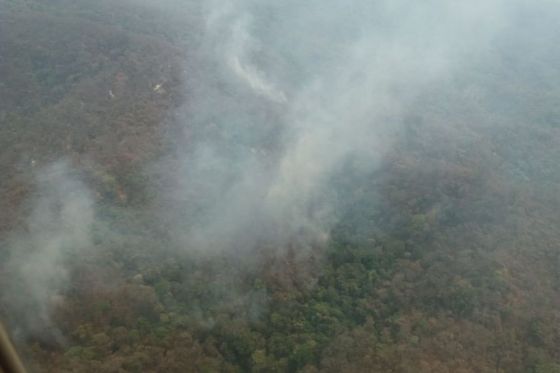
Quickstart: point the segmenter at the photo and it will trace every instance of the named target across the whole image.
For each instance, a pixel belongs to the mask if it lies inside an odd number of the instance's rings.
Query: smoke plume
[[[29,217],[26,231],[11,238],[9,245],[11,256],[7,267],[12,277],[10,288],[4,290],[3,303],[16,310],[12,315],[16,320],[17,325],[24,325],[26,331],[37,332],[47,330],[51,325],[50,318],[52,310],[69,284],[69,262],[79,257],[80,253],[91,247],[91,230],[94,219],[93,199],[88,189],[67,162],[62,161],[53,164],[40,171],[36,177],[36,191],[32,204],[32,210]]]
[[[332,179],[345,177],[341,170],[349,165],[364,172],[373,171],[397,136],[408,107],[424,92],[460,73],[490,47],[495,37],[507,22],[509,8],[501,1],[477,1],[466,4],[436,0],[418,3],[403,1],[328,1],[291,1],[205,1],[196,12],[203,15],[202,29],[190,30],[203,35],[187,41],[188,65],[185,69],[187,102],[178,116],[185,126],[185,140],[178,142],[179,167],[171,167],[177,187],[173,192],[172,221],[184,245],[192,249],[212,252],[248,248],[266,242],[278,246],[299,241],[303,246],[323,242],[337,217]]]

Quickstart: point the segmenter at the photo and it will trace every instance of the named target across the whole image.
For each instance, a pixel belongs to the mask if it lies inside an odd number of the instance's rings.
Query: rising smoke
[[[186,94],[188,101],[179,116],[189,136],[177,146],[181,165],[177,173],[173,209],[176,215],[171,219],[187,248],[205,251],[237,250],[268,242],[278,247],[297,241],[302,246],[323,242],[336,218],[332,179],[341,176],[340,169],[349,163],[365,172],[374,170],[398,134],[407,109],[423,92],[458,74],[487,49],[507,22],[509,8],[502,1],[448,2],[435,0],[417,3],[405,1],[353,1],[330,0],[301,2],[205,1],[196,12],[203,14],[203,30],[191,30],[202,34],[187,47]]]
[[[10,245],[11,256],[7,267],[11,274],[10,288],[4,288],[2,303],[10,307],[18,326],[25,325],[25,332],[39,332],[47,330],[51,327],[51,310],[60,299],[59,295],[68,287],[69,271],[68,262],[77,258],[85,250],[91,247],[91,231],[94,220],[94,212],[93,199],[90,191],[67,162],[62,161],[53,164],[40,171],[36,177],[36,193],[33,199],[32,210],[28,219],[27,231],[14,237]]]

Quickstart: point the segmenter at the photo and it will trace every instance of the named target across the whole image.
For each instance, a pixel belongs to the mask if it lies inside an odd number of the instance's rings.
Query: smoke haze
[[[303,244],[323,241],[336,218],[332,177],[345,177],[338,172],[349,164],[365,173],[373,171],[400,132],[402,120],[411,104],[426,90],[432,89],[475,63],[505,26],[512,6],[500,1],[478,1],[465,4],[431,1],[415,4],[404,1],[358,1],[351,4],[335,0],[302,2],[207,1],[201,4],[205,28],[189,32],[202,34],[187,51],[186,84],[187,103],[178,116],[189,129],[187,139],[179,145],[181,165],[175,177],[179,178],[173,210],[182,210],[173,220],[183,234],[184,245],[196,250],[224,250],[254,246],[258,242],[269,241],[280,247],[296,239]],[[186,213],[187,219],[176,218]]]
[[[520,95],[517,87],[552,84],[533,72],[532,53],[537,50],[544,61],[558,61],[547,54],[558,35],[551,27],[557,17],[557,2],[520,0],[424,1],[388,0],[295,0],[265,1],[249,0],[161,1],[133,0],[117,4],[101,2],[110,9],[143,9],[144,18],[161,11],[175,27],[164,39],[173,41],[173,52],[181,55],[182,82],[175,107],[164,100],[173,89],[170,79],[160,79],[170,67],[146,69],[135,61],[149,55],[154,64],[159,47],[134,49],[127,61],[120,47],[137,41],[128,34],[96,47],[107,54],[89,70],[110,66],[99,78],[100,88],[89,80],[62,109],[70,111],[69,131],[53,116],[63,149],[70,148],[72,134],[85,144],[75,151],[79,162],[56,161],[49,150],[43,161],[27,165],[36,147],[21,155],[34,178],[30,194],[23,204],[25,224],[2,238],[2,253],[7,253],[2,277],[10,280],[1,293],[2,313],[9,314],[17,335],[46,334],[62,335],[51,318],[73,284],[72,272],[85,252],[106,250],[98,261],[115,273],[124,296],[91,293],[73,302],[74,311],[87,296],[111,311],[88,314],[88,321],[77,321],[67,330],[99,322],[98,335],[109,331],[108,324],[140,329],[149,322],[161,329],[175,327],[204,332],[244,314],[252,323],[268,311],[270,298],[280,304],[302,276],[305,289],[313,288],[319,275],[315,267],[334,232],[353,197],[339,186],[350,183],[357,193],[378,198],[376,182],[362,188],[358,178],[376,174],[396,146],[408,136],[418,136],[423,158],[411,151],[403,172],[427,172],[433,180],[414,190],[415,174],[401,177],[395,199],[410,204],[410,217],[393,219],[407,232],[393,241],[387,231],[368,241],[367,262],[327,269],[337,273],[312,307],[335,321],[348,310],[327,305],[339,293],[352,299],[352,291],[335,287],[358,273],[369,285],[390,271],[372,264],[397,251],[404,256],[423,247],[413,241],[434,226],[444,227],[469,245],[471,238],[485,229],[457,228],[462,213],[477,222],[505,216],[523,204],[523,190],[499,199],[496,191],[508,183],[489,187],[495,168],[503,178],[540,196],[556,192],[555,164],[540,173],[524,158],[534,150],[487,137],[503,131],[503,139],[513,139],[505,126],[538,122],[532,115],[556,106],[556,96],[531,98],[530,89]],[[532,11],[541,16],[551,9],[547,23],[524,30]],[[471,295],[466,279],[449,298],[460,303]],[[115,116],[124,113],[106,135],[95,137],[105,118]],[[113,162],[112,154],[85,162],[108,142],[107,148],[123,156]],[[519,76],[502,76],[502,65],[519,65]],[[297,266],[291,262],[294,251],[313,264]],[[144,117],[168,124],[164,129],[144,124]],[[438,248],[457,244],[442,233]],[[137,204],[131,196],[136,186],[146,198]],[[484,205],[494,210],[479,216],[471,211]],[[115,22],[112,17],[94,14],[102,24]],[[148,110],[162,106],[165,115],[157,116]],[[135,164],[119,174],[119,162]],[[57,78],[40,71],[36,74],[46,81]],[[360,302],[374,309],[381,300]],[[74,71],[62,80],[81,79]],[[157,75],[135,82],[148,71]],[[377,202],[366,200],[360,212]],[[222,321],[212,315],[226,309]],[[497,278],[507,271],[490,269]],[[428,300],[439,301],[444,289]],[[454,165],[446,156],[460,158]],[[480,205],[464,207],[473,199]],[[554,211],[544,215],[554,222]],[[206,269],[224,266],[218,273]]]
[[[330,0],[301,2],[224,1],[143,3],[188,16],[185,26],[185,103],[174,116],[184,128],[183,138],[175,139],[176,147],[170,161],[165,157],[156,165],[167,187],[158,192],[165,208],[157,214],[169,227],[172,239],[182,250],[207,254],[251,252],[258,246],[282,250],[287,246],[303,251],[310,247],[324,244],[338,218],[335,179],[345,177],[344,169],[349,167],[365,174],[375,169],[399,134],[408,109],[425,90],[432,90],[477,61],[506,25],[515,5],[501,1],[476,1],[465,4],[435,0],[412,4],[406,1],[353,1]],[[37,180],[37,196],[29,222],[29,234],[12,244],[11,268],[21,279],[27,295],[39,309],[41,323],[47,321],[53,297],[66,287],[67,276],[66,259],[91,246],[90,232],[94,219],[94,201],[86,186],[74,176],[68,163],[58,162],[39,173]]]

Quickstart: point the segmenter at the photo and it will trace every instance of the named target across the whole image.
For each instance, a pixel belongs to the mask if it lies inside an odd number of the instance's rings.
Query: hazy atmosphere
[[[553,0],[478,1],[332,0],[315,1],[119,0],[0,0],[0,316],[29,372],[560,372],[560,88],[560,3]]]

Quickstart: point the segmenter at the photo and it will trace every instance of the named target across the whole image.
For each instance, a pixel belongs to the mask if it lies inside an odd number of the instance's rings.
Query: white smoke
[[[52,308],[56,305],[60,296],[68,286],[69,276],[68,261],[74,259],[91,246],[91,230],[94,219],[93,199],[88,189],[75,174],[67,162],[57,162],[42,170],[36,177],[36,192],[26,232],[13,238],[10,246],[11,252],[8,268],[14,279],[20,279],[12,282],[11,288],[4,290],[4,303],[18,310],[17,318],[24,318],[24,324],[27,331],[42,330],[49,327]]]
[[[190,50],[186,91],[189,99],[182,116],[186,128],[194,129],[195,135],[180,148],[182,166],[176,177],[180,179],[176,208],[187,218],[178,223],[185,245],[203,250],[250,246],[265,240],[282,244],[297,237],[325,237],[336,218],[329,198],[330,188],[329,181],[346,162],[351,161],[368,170],[374,169],[398,134],[401,121],[408,107],[425,90],[453,77],[492,45],[492,41],[507,22],[509,7],[503,1],[495,0],[464,3],[433,0],[423,2],[399,1],[355,1],[350,3],[339,0],[314,1],[205,1],[202,6],[206,21],[197,51]]]

